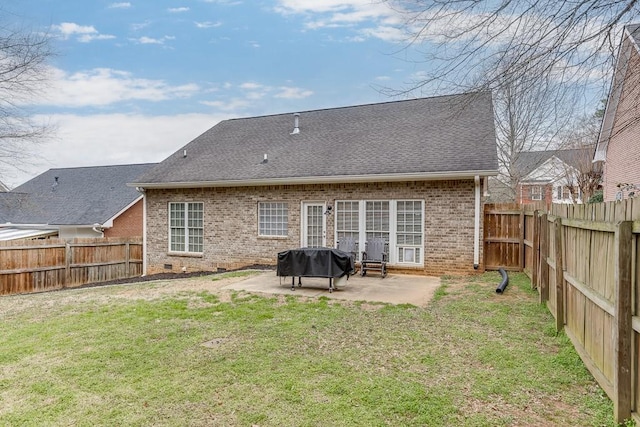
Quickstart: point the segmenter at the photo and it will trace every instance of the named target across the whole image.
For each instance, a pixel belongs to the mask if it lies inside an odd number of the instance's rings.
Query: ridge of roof
[[[375,106],[382,106],[390,104],[417,101],[432,100],[434,101],[441,98],[470,96],[474,95],[481,96],[491,95],[491,92],[487,90],[480,90],[454,94],[445,94],[426,97],[420,97],[377,102],[372,102],[361,104],[347,105],[335,107],[330,107],[304,110],[300,110],[278,113],[259,115],[255,116],[237,117],[223,120],[220,122],[227,121],[236,121],[240,120],[264,118],[283,116],[287,116],[298,113],[312,113],[328,111],[335,111],[339,110]]]

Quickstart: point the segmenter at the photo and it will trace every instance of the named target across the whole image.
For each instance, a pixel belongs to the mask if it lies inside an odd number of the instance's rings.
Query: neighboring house
[[[615,68],[612,85],[610,91],[594,158],[594,162],[604,162],[603,169],[603,194],[605,202],[640,194],[640,49],[639,45],[640,37],[640,24],[625,26]]]
[[[130,185],[144,189],[146,206],[145,269],[147,274],[165,271],[229,269],[258,264],[275,265],[278,252],[297,247],[333,247],[339,239],[347,236],[356,238],[362,251],[368,236],[384,237],[389,244],[389,263],[392,268],[402,268],[430,274],[472,271],[481,265],[481,193],[486,177],[497,174],[497,154],[491,97],[490,93],[475,93],[255,117],[226,120],[219,123],[169,157]]]
[[[0,193],[0,240],[11,240],[23,238],[39,238],[53,236],[63,238],[86,237],[121,237],[142,236],[143,228],[143,213],[142,194],[135,189],[126,185],[148,170],[153,164],[66,168],[51,169],[23,184],[9,192]]]
[[[577,185],[579,175],[584,171],[584,166],[591,167],[592,149],[585,148],[581,149],[555,150],[542,151],[521,152],[513,168],[520,178],[516,191],[516,202],[523,204],[529,204],[539,202],[545,202],[548,206],[552,203],[583,203],[581,191]]]
[[[0,181],[0,192],[8,192],[9,190],[9,189],[5,184]]]

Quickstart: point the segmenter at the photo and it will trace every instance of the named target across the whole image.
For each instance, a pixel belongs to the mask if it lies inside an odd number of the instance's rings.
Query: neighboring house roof
[[[197,186],[257,185],[334,182],[360,182],[380,180],[432,179],[496,175],[498,166],[491,93],[473,93],[300,112],[298,133],[294,132],[294,117],[292,113],[225,120],[208,130],[129,185],[143,187],[170,188]]]
[[[58,230],[48,229],[22,229],[11,227],[0,227],[0,241],[5,241],[27,239],[41,238],[54,236],[58,236]]]
[[[593,159],[594,162],[599,161],[606,161],[606,156],[609,140],[611,138],[617,110],[623,88],[623,83],[632,53],[635,49],[636,54],[640,54],[640,24],[633,24],[625,26],[619,49],[611,87],[609,94],[596,149]]]
[[[585,160],[591,158],[593,149],[589,148],[581,148],[579,149],[553,150],[523,152],[519,153],[518,157],[514,164],[515,170],[521,181],[528,181],[547,182],[554,181],[559,178],[557,170],[551,174],[534,174],[544,165],[555,159],[574,169],[579,170]]]
[[[0,192],[5,192],[9,191],[9,189],[4,183],[0,181]]]
[[[104,224],[142,196],[136,189],[125,185],[155,165],[153,164],[127,165],[67,168],[51,169],[21,185],[10,192],[0,194],[0,223],[25,224],[73,225],[83,225]]]

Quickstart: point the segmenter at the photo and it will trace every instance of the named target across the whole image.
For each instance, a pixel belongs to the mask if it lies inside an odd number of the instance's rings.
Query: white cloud
[[[258,83],[252,82],[245,82],[247,83],[242,83],[239,87],[243,89],[249,90],[253,90],[262,88],[265,86],[263,85]]]
[[[74,23],[64,22],[58,25],[53,25],[52,29],[58,32],[64,40],[74,37],[76,37],[79,42],[89,42],[95,40],[103,40],[116,38],[112,35],[100,34],[94,26],[85,26]]]
[[[188,7],[179,7],[175,8],[168,8],[167,11],[171,13],[181,13],[189,11],[191,9]]]
[[[403,21],[401,11],[395,10],[383,1],[377,2],[369,0],[279,0],[275,10],[283,15],[300,15],[305,19],[304,26],[308,30],[314,30],[322,28],[334,28],[345,27],[352,28],[358,35],[346,38],[349,42],[361,42],[369,38],[377,38],[388,41],[396,41],[404,39],[403,33],[399,30],[394,31],[395,28],[400,28]]]
[[[222,5],[231,6],[239,5],[243,3],[242,1],[230,0],[202,0],[206,3],[213,3]]]
[[[141,37],[132,39],[130,39],[130,40],[140,44],[153,44],[164,45],[166,40],[175,40],[175,36],[164,36],[161,38],[155,38],[144,36]]]
[[[148,19],[147,21],[140,23],[135,23],[130,25],[131,30],[134,31],[138,31],[143,29],[149,26],[151,23]]]
[[[38,165],[28,166],[24,172],[12,171],[3,176],[12,187],[16,186],[51,168],[57,168],[155,162],[161,161],[200,134],[224,119],[231,118],[226,114],[187,114],[168,116],[155,116],[132,114],[111,114],[84,116],[68,114],[46,118],[57,125],[57,133],[51,141],[37,146],[38,153],[46,161]]]
[[[314,92],[310,90],[306,90],[301,88],[295,87],[279,87],[277,93],[273,96],[277,98],[292,99],[299,99],[306,98],[314,94]]]
[[[222,25],[222,22],[218,21],[216,22],[206,21],[204,22],[194,22],[197,28],[213,28],[218,27]]]
[[[244,109],[250,106],[251,104],[247,99],[237,98],[233,98],[227,101],[201,101],[200,103],[207,106],[214,107],[220,110],[227,112],[233,112]]]
[[[70,74],[58,69],[52,70],[53,81],[47,93],[35,104],[68,107],[104,106],[124,101],[139,100],[155,102],[179,98],[187,98],[198,92],[200,88],[195,84],[187,84],[172,86],[161,80],[155,80],[136,78],[130,73],[106,68],[99,68]]]
[[[112,3],[107,7],[111,9],[117,8],[115,9],[124,9],[129,8],[132,6],[130,2],[120,2],[118,3]]]

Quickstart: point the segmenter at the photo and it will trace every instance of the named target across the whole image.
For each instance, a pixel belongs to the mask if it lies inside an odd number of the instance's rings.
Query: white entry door
[[[326,246],[326,228],[325,203],[319,203],[303,202],[302,229],[302,241],[301,243],[302,247],[322,247]]]

